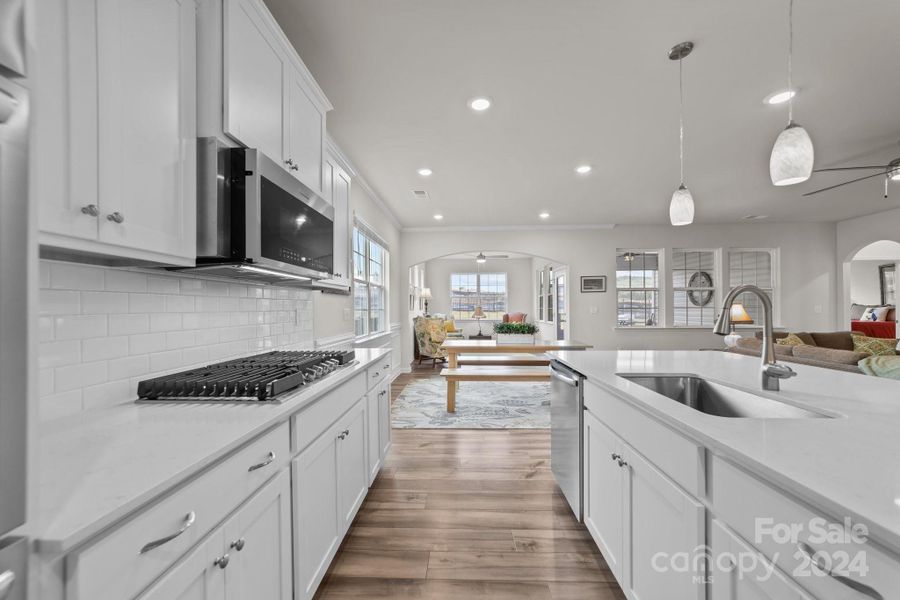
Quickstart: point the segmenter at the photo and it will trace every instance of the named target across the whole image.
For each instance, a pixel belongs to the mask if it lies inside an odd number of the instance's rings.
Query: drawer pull
[[[617,459],[617,463],[619,467],[624,467],[628,465],[629,464],[625,461],[621,458],[621,457]]]
[[[228,565],[230,561],[229,553],[228,555],[227,553],[222,556],[214,560],[213,564],[221,569],[225,569]]]
[[[844,576],[838,575],[832,572],[822,560],[817,560],[816,556],[816,552],[808,543],[802,542],[798,544],[799,551],[808,558],[811,564],[821,571],[842,584],[867,597],[877,600],[884,600],[883,596],[873,588]]]
[[[380,397],[386,395],[387,391],[386,390],[382,390],[378,395]]]
[[[230,546],[232,548],[239,552],[244,548],[245,544],[245,539],[243,538],[239,538],[231,543]]]
[[[374,373],[374,377],[376,378],[380,376],[380,372],[375,371],[377,372]]]
[[[4,600],[8,598],[16,579],[15,573],[11,570],[7,570],[0,574],[0,600]]]
[[[185,517],[183,525],[178,532],[148,543],[140,549],[140,554],[145,553],[169,542],[183,534],[186,531],[194,524],[196,516],[194,511],[190,511]]]
[[[107,215],[107,220],[119,224],[123,223],[126,220],[123,214],[119,212],[114,212]]]
[[[100,211],[97,205],[93,204],[88,205],[84,206],[80,209],[82,213],[93,217],[97,217]]]
[[[350,432],[349,430],[343,430],[338,436],[338,438],[342,440],[349,436]]]
[[[611,456],[611,460],[616,461],[621,459],[621,455],[620,455],[616,453],[612,453]]]
[[[266,460],[260,463],[253,465],[248,468],[248,472],[252,472],[259,469],[263,468],[267,466],[273,462],[276,456],[274,452],[270,451],[267,456]]]

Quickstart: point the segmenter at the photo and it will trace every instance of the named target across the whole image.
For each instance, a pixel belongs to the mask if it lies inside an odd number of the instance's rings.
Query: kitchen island
[[[557,360],[583,376],[584,416],[583,471],[584,521],[629,597],[704,598],[707,585],[712,587],[712,598],[893,598],[900,588],[900,461],[900,387],[897,382],[796,364],[797,377],[782,382],[781,392],[760,391],[759,359],[720,352],[613,351],[552,353]],[[708,381],[740,399],[742,394],[778,401],[806,416],[789,418],[749,418],[714,416],[681,403],[619,374],[692,375]],[[699,567],[678,572],[673,554],[710,554],[711,558]],[[723,552],[731,553],[732,564],[714,559]],[[736,567],[743,555],[754,564]],[[759,578],[746,570],[759,570]]]

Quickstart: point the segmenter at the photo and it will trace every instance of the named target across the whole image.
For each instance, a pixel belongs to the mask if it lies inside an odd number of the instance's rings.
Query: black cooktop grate
[[[247,400],[264,401],[271,400],[282,393],[315,380],[353,361],[355,357],[354,350],[340,351],[274,351],[254,356],[227,361],[142,381],[138,385],[138,397],[143,400]]]

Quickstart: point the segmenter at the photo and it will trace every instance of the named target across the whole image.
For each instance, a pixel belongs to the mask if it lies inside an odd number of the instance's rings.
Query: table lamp
[[[425,316],[428,316],[428,301],[433,298],[430,288],[426,287],[422,291],[421,296],[424,301],[424,308]]]
[[[478,335],[481,336],[483,335],[481,329],[480,320],[486,318],[486,316],[481,305],[477,305],[471,317],[476,320],[479,326],[479,330]]]
[[[741,337],[735,330],[735,324],[753,324],[754,322],[741,303],[734,303],[731,308],[731,320],[732,330],[730,334],[724,337],[724,341],[727,347],[731,348],[736,346]]]

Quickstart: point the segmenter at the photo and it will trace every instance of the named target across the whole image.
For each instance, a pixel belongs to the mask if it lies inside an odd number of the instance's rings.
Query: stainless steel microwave
[[[197,268],[214,274],[279,284],[304,283],[330,278],[334,271],[334,208],[314,191],[299,181],[280,165],[255,149],[224,147],[216,138],[204,138],[199,141]]]

